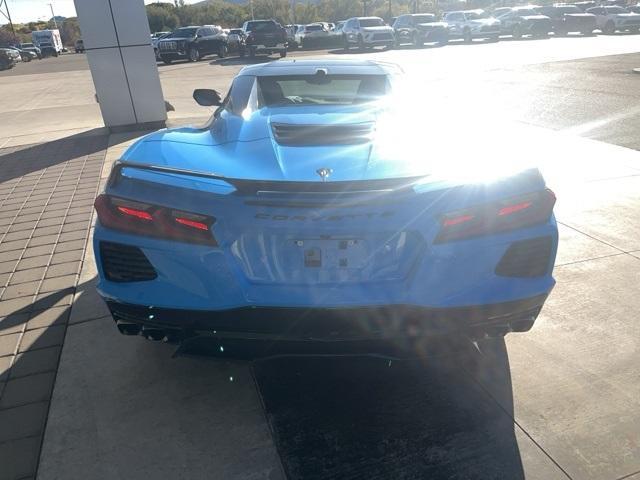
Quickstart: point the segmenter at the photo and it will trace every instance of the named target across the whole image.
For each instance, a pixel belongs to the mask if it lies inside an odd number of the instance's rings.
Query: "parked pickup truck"
[[[274,20],[251,20],[242,24],[242,30],[245,35],[245,48],[239,52],[242,58],[247,52],[251,58],[260,52],[269,55],[276,53],[280,54],[280,58],[287,57],[287,31],[279,23]]]
[[[287,32],[281,25],[274,20],[252,20],[244,23],[242,29],[245,34],[245,50],[251,58],[257,54],[265,54],[269,55],[277,52],[281,58],[287,56]],[[239,55],[243,56],[245,52],[241,51]]]

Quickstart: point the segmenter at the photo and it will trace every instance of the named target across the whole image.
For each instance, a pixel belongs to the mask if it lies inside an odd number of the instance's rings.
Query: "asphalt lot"
[[[364,55],[400,62],[436,105],[456,105],[442,120],[459,129],[457,121],[476,117],[495,128],[495,138],[487,138],[488,148],[504,140],[503,122],[521,124],[532,140],[513,153],[535,157],[558,198],[557,210],[561,239],[555,274],[558,283],[533,331],[484,345],[480,352],[466,344],[448,352],[438,351],[417,362],[390,362],[376,358],[308,359],[277,359],[253,363],[181,357],[172,360],[168,346],[119,336],[94,291],[95,268],[89,243],[77,277],[37,475],[41,479],[107,478],[386,479],[406,478],[603,479],[640,479],[640,357],[638,317],[640,313],[640,163],[638,125],[638,76],[629,72],[640,63],[635,36],[613,36],[452,46],[440,49],[408,49]],[[32,176],[78,155],[104,160],[101,182],[132,136],[110,136],[107,147],[78,148],[77,131],[88,130],[92,138],[102,138],[94,129],[100,122],[82,55],[59,57],[69,70],[40,73],[27,71],[47,65],[23,65],[22,75],[0,75],[1,111],[0,165],[13,165],[10,182]],[[224,89],[241,65],[236,59],[159,67],[165,96],[176,109],[169,117],[173,123],[205,117],[189,96],[196,86]],[[62,140],[14,151],[11,146],[58,138]],[[0,478],[27,478],[34,473],[25,469],[11,476],[0,468]],[[436,108],[424,111],[425,119],[440,118]],[[14,445],[29,447],[34,433]],[[8,461],[3,445],[0,437],[0,460]]]

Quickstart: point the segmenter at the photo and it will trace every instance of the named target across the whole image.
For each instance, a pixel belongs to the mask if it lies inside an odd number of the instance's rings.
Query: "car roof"
[[[305,75],[314,74],[319,69],[324,69],[328,73],[374,75],[385,75],[402,73],[402,69],[396,64],[370,60],[351,59],[347,60],[313,60],[279,60],[263,64],[250,65],[243,68],[238,75],[265,76],[300,75]]]
[[[370,16],[366,17],[352,17],[358,20],[366,20],[371,19],[382,20],[381,17],[373,16]]]

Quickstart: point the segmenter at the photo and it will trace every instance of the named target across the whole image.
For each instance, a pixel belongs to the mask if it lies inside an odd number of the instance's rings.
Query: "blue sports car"
[[[555,197],[536,168],[507,165],[490,178],[460,173],[487,171],[478,154],[468,166],[457,160],[454,149],[428,152],[424,147],[429,131],[419,133],[420,123],[404,121],[402,72],[394,65],[362,60],[322,61],[278,61],[245,67],[235,78],[225,99],[212,90],[195,90],[194,97],[199,104],[218,107],[206,126],[162,130],[141,138],[127,150],[114,167],[105,190],[95,201],[98,219],[93,240],[100,279],[98,288],[122,333],[181,344],[201,338],[292,344],[303,353],[319,346],[407,344],[417,339],[464,336],[474,340],[530,330],[554,284],[552,274],[558,239],[553,210]]]

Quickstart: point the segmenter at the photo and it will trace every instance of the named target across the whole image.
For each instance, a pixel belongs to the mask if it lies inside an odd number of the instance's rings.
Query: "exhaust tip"
[[[129,336],[134,336],[139,334],[141,330],[141,326],[139,324],[124,322],[119,320],[116,322],[118,330],[121,334]]]
[[[143,327],[142,330],[142,336],[149,340],[154,341],[161,341],[167,336],[164,330],[155,328],[151,328]]]

